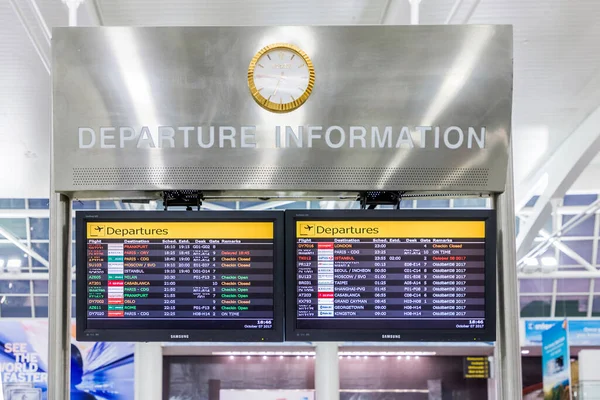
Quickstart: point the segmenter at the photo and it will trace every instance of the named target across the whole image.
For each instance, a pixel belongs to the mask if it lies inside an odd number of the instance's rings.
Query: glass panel
[[[557,292],[562,293],[581,293],[579,292],[589,293],[590,279],[581,278],[581,279],[557,279]]]
[[[300,202],[295,202],[281,206],[275,207],[275,209],[306,209],[306,201],[298,201]]]
[[[414,208],[414,200],[402,200],[400,204],[400,208],[403,209],[410,209]]]
[[[582,295],[580,296],[557,296],[555,316],[558,317],[587,317],[588,299],[588,295]]]
[[[116,206],[115,201],[99,201],[99,208],[102,210],[113,210],[118,209],[117,204]]]
[[[242,201],[240,201],[239,203],[239,207],[240,209],[244,209],[250,207],[260,204],[264,203],[262,202]]]
[[[0,299],[0,316],[3,318],[31,318],[31,300],[29,296],[2,296]]]
[[[76,293],[76,281],[74,280],[72,280],[71,285],[72,285],[71,288],[71,292],[74,296]]]
[[[533,196],[527,203],[525,207],[534,207],[536,203],[539,198],[539,196]]]
[[[12,281],[6,280],[0,280],[0,294],[30,294],[30,280],[16,280]]]
[[[33,285],[34,293],[37,294],[48,294],[48,281],[44,280],[35,280],[34,282],[33,280]]]
[[[448,208],[450,207],[450,203],[449,199],[439,199],[437,200],[417,200],[417,208]]]
[[[563,201],[563,206],[582,206],[589,205],[598,199],[596,194],[578,194],[576,195],[568,195],[564,196]]]
[[[30,209],[49,209],[49,199],[29,199],[28,201],[28,205]]]
[[[25,209],[25,199],[0,199],[0,209]]]
[[[20,249],[11,243],[0,243],[0,267],[1,265],[0,271],[15,272],[20,272],[28,270],[28,256]]]
[[[586,236],[590,237],[594,235],[595,218],[589,217],[581,222],[576,226],[566,232],[563,236]],[[570,220],[575,216],[572,215],[562,215],[562,222],[563,226]]]
[[[38,240],[49,239],[49,218],[30,218],[30,222],[31,240]]]
[[[20,239],[25,240],[27,239],[26,220],[23,218],[0,218],[0,227],[4,228],[10,233]],[[6,239],[2,236],[0,236],[0,239]]]
[[[521,317],[549,317],[551,309],[551,296],[520,296],[520,313]]]
[[[48,316],[48,297],[46,296],[35,296],[34,299],[35,314],[36,318],[47,318]],[[74,318],[74,313],[73,316]]]
[[[592,262],[593,240],[575,240],[573,241],[565,241],[564,244],[566,245],[587,261]],[[561,252],[559,255],[559,265],[581,265],[577,262],[563,253]]]
[[[225,207],[231,209],[236,209],[236,202],[234,201],[230,201],[228,202],[210,202],[210,203],[218,206]],[[263,204],[266,202],[262,202],[258,204]]]
[[[32,245],[32,249],[38,253],[41,256],[47,260],[49,259],[49,244],[47,243],[33,243]],[[43,267],[43,264],[39,261],[34,258],[32,260],[32,266],[37,267]]]
[[[486,206],[486,199],[484,198],[475,198],[473,199],[455,199],[454,202],[454,207],[457,208],[485,208]]]
[[[72,296],[71,301],[71,314],[72,316],[76,316],[76,303],[75,296]]]
[[[552,294],[553,281],[552,279],[520,279],[520,293],[545,293]]]
[[[73,209],[76,210],[84,210],[82,209],[89,210],[95,210],[96,208],[96,201],[86,201],[74,200],[73,203]]]
[[[592,316],[595,317],[600,317],[600,296],[594,296],[593,301],[592,312]]]

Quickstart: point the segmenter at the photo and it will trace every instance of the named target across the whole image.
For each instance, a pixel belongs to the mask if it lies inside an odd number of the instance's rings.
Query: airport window
[[[27,238],[27,234],[26,221],[24,218],[0,218],[0,227],[6,230],[11,235],[19,239],[24,240]],[[5,239],[4,236],[0,238]]]
[[[30,218],[30,222],[31,240],[45,240],[49,239],[49,218]]]
[[[115,210],[120,209],[119,207],[120,205],[118,201],[99,201],[99,208],[103,210]]]
[[[28,208],[31,209],[49,209],[49,199],[29,199],[28,202]]]
[[[592,262],[592,255],[593,251],[592,244],[592,240],[573,240],[573,241],[564,242],[568,247],[587,262]],[[559,265],[573,265],[577,266],[581,264],[561,251],[559,257]]]
[[[550,317],[551,313],[551,304],[552,298],[550,295],[546,296],[540,295],[533,296],[520,296],[520,303],[521,317]]]
[[[594,296],[593,299],[592,313],[592,317],[600,317],[600,296]]]
[[[588,218],[579,223],[575,226],[567,231],[563,236],[584,236],[589,237],[594,235],[595,218],[589,217]],[[575,217],[574,215],[562,215],[562,224],[563,226],[568,223],[571,219]]]
[[[487,199],[485,198],[478,198],[470,199],[472,198],[469,198],[465,199],[455,199],[454,202],[454,207],[457,208],[485,208],[487,204]]]
[[[416,201],[417,205],[416,208],[449,208],[450,206],[450,200],[446,199],[437,199],[435,200],[418,200]]]
[[[25,207],[25,199],[0,199],[0,209],[24,209]]]
[[[29,294],[31,290],[30,286],[32,281],[24,280],[2,280],[0,283],[0,293],[7,294]]]
[[[34,280],[33,283],[34,294],[48,294],[48,281],[42,280]]]
[[[520,293],[546,293],[551,294],[553,290],[553,281],[550,279],[521,279],[520,282]]]
[[[555,317],[586,317],[588,308],[589,298],[587,295],[581,295],[577,296],[557,296],[556,300],[556,304]]]
[[[580,278],[574,279],[557,279],[557,293],[576,293],[589,292],[590,284],[590,279]]]
[[[575,195],[566,195],[563,200],[563,206],[586,206],[592,204],[599,197],[595,194],[577,194]]]
[[[0,317],[5,318],[28,318],[32,317],[31,296],[9,295],[7,294],[0,296]]]

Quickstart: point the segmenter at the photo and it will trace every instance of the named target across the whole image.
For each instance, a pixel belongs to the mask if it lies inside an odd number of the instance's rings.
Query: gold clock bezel
[[[315,73],[314,66],[309,56],[302,50],[298,47],[294,45],[286,43],[276,43],[267,46],[258,51],[252,59],[248,68],[248,85],[252,96],[259,106],[269,111],[277,113],[285,113],[290,112],[298,108],[304,104],[311,94],[315,81]],[[303,59],[309,71],[309,80],[307,88],[302,95],[292,102],[284,103],[275,103],[262,96],[257,89],[254,83],[254,72],[259,59],[266,53],[276,49],[284,49],[295,53]]]

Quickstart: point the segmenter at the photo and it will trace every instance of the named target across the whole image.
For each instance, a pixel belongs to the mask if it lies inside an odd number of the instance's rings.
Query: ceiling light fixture
[[[542,257],[541,260],[541,264],[544,266],[549,267],[553,267],[558,265],[558,262],[555,257]]]

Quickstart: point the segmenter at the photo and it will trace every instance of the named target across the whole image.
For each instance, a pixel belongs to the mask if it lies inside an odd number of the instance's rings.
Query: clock
[[[304,104],[311,94],[315,80],[315,71],[311,60],[307,54],[299,48],[291,44],[277,43],[265,47],[258,52],[251,61],[248,70],[248,84],[252,96],[260,106],[271,112],[283,113],[292,111]]]

